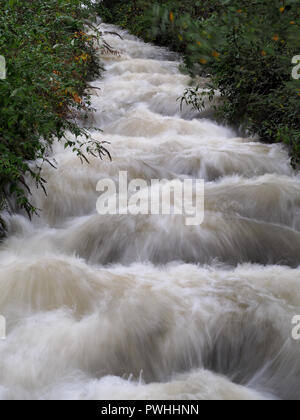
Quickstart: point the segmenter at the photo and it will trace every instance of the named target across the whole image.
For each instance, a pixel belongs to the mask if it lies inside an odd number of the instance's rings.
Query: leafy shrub
[[[95,36],[85,34],[85,24],[96,15],[90,0],[33,0],[0,0],[0,55],[5,57],[7,65],[7,78],[0,81],[0,209],[4,202],[13,197],[18,207],[24,208],[29,215],[36,210],[30,204],[28,187],[25,180],[29,175],[44,189],[45,181],[41,176],[41,166],[45,162],[54,139],[65,140],[66,147],[70,147],[83,159],[87,159],[86,154],[95,152],[101,155],[104,151],[101,144],[88,139],[88,133],[71,118],[73,114],[79,111],[89,112],[90,108],[89,97],[86,93],[87,81],[99,73],[99,64],[97,60]],[[67,130],[76,136],[86,136],[88,144],[87,149],[83,142],[66,140],[65,135]],[[29,162],[40,159],[41,164],[37,167]]]

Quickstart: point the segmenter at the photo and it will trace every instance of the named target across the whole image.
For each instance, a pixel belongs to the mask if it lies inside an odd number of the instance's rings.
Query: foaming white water
[[[103,57],[107,70],[104,78],[92,83],[102,91],[95,90],[93,105],[95,109],[94,125],[102,128],[104,133],[93,132],[93,137],[109,141],[113,161],[92,159],[89,165],[84,165],[60,144],[54,146],[53,155],[58,169],[45,165],[43,175],[47,180],[47,197],[32,185],[32,201],[43,212],[31,222],[21,215],[5,215],[10,235],[0,247],[0,313],[7,318],[7,339],[0,342],[0,399],[54,399],[277,399],[300,398],[300,344],[291,339],[292,317],[300,312],[299,272],[300,248],[300,177],[290,167],[287,154],[282,146],[262,144],[251,138],[239,138],[232,130],[200,117],[188,107],[180,109],[177,100],[191,80],[180,73],[178,56],[163,49],[142,42],[122,31],[122,38],[107,34],[107,42],[120,51],[119,57]],[[182,216],[101,216],[96,213],[97,181],[109,177],[117,182],[120,170],[128,170],[128,180],[139,178],[145,179],[206,178],[204,223],[200,226],[187,227]],[[116,31],[114,27],[101,25],[103,30]]]

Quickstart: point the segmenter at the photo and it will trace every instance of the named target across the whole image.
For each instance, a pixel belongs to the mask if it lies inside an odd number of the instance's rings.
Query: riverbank
[[[130,0],[126,2],[105,0],[99,6],[101,15],[106,21],[120,26],[149,42],[168,47],[183,54],[188,70],[195,76],[211,74],[211,81],[207,86],[211,98],[217,91],[221,93],[222,99],[218,106],[216,115],[220,122],[224,122],[238,129],[243,133],[257,135],[264,141],[270,143],[283,143],[289,147],[292,166],[300,162],[300,107],[299,103],[300,81],[292,78],[292,58],[298,54],[300,27],[299,13],[295,2],[277,0],[271,3],[267,0],[250,2],[244,1],[222,2],[218,0],[201,2],[172,0],[166,1],[156,0],[150,3],[142,0]],[[199,96],[200,88],[187,89],[184,100],[200,109],[203,105],[203,92]]]
[[[87,91],[89,81],[100,74],[99,59],[97,53],[97,34],[87,35],[87,24],[94,21],[96,15],[94,6],[90,0],[59,1],[55,0],[43,1],[16,0],[0,3],[0,54],[6,61],[6,80],[0,80],[0,211],[8,202],[12,202],[20,209],[24,209],[30,217],[36,210],[31,202],[27,178],[33,179],[40,188],[45,188],[47,180],[41,177],[41,167],[47,160],[48,154],[54,139],[61,140],[77,154],[84,159],[82,144],[75,142],[68,142],[65,137],[66,132],[70,132],[77,136],[86,134],[76,115],[90,113],[90,97]],[[0,240],[4,233],[4,226],[0,218]],[[29,163],[38,159],[39,164],[35,165]]]

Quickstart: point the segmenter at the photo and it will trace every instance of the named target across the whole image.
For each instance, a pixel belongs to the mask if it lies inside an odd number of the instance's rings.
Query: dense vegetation
[[[41,176],[41,166],[46,161],[49,149],[55,138],[65,141],[66,147],[71,147],[82,159],[86,159],[89,153],[103,154],[102,144],[89,140],[87,132],[76,123],[72,116],[79,112],[88,112],[90,108],[89,97],[86,93],[87,81],[100,72],[96,54],[97,36],[86,35],[85,24],[91,21],[95,14],[91,0],[0,0],[0,55],[6,59],[7,75],[6,80],[0,80],[0,208],[11,201],[15,202],[19,208],[24,208],[29,215],[36,210],[30,205],[30,193],[25,179],[32,177],[40,187],[44,188],[45,182]],[[69,141],[64,137],[67,131],[87,140],[83,143],[79,141]],[[39,166],[30,163],[37,158],[40,162]]]
[[[125,2],[116,0],[104,0],[100,7],[100,13],[108,22],[115,23],[150,41],[167,46],[184,54],[187,66],[193,75],[211,74],[207,93],[211,99],[216,91],[220,91],[223,99],[218,108],[216,114],[221,120],[236,126],[244,132],[258,135],[264,140],[270,142],[283,142],[289,146],[293,164],[300,163],[300,109],[299,105],[300,81],[292,78],[292,58],[300,53],[300,17],[299,0],[218,0],[186,1],[178,0],[154,0],[150,2],[142,0],[129,0]],[[204,102],[198,87],[187,90],[184,100],[201,109]]]

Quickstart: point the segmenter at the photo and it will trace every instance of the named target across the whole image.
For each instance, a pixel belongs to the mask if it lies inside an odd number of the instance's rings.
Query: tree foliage
[[[7,67],[7,76],[5,80],[0,80],[0,206],[12,198],[19,208],[24,208],[29,215],[35,211],[30,202],[30,193],[26,180],[30,176],[41,188],[45,188],[45,181],[41,176],[41,166],[48,161],[49,150],[55,139],[62,140],[82,159],[87,159],[88,153],[96,153],[101,156],[104,151],[102,144],[90,139],[87,131],[80,127],[72,116],[79,112],[89,112],[90,106],[89,97],[86,92],[87,81],[99,73],[99,65],[96,53],[97,36],[86,34],[86,25],[96,15],[91,0],[71,0],[0,0],[0,54],[5,58]],[[86,136],[86,143],[78,140],[70,141],[65,136],[67,131],[75,135],[74,139]],[[38,159],[39,164],[31,164]]]

